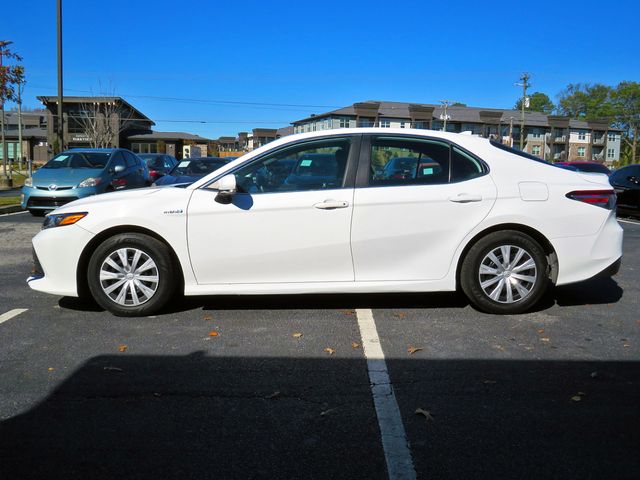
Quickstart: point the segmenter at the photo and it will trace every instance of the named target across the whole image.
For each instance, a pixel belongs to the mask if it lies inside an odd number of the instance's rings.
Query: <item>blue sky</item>
[[[100,85],[129,101],[157,122],[157,131],[188,131],[214,138],[257,127],[279,127],[308,115],[371,99],[431,103],[447,98],[474,106],[512,108],[520,92],[514,85],[523,70],[532,73],[532,91],[543,91],[553,98],[569,83],[602,83],[614,85],[623,80],[640,80],[637,30],[640,4],[632,0],[607,3],[588,0],[520,2],[438,1],[375,1],[270,2],[110,0],[106,1],[64,0],[64,78],[66,95],[99,94]],[[14,41],[14,50],[24,57],[28,83],[25,92],[25,106],[38,106],[35,95],[56,94],[56,57],[55,0],[37,0],[25,8],[21,2],[4,2],[0,28],[0,38]],[[292,106],[251,105],[221,101],[298,105]]]

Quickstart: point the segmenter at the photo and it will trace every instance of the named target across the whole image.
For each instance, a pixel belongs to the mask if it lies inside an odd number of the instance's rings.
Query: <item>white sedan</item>
[[[90,295],[104,308],[120,316],[150,315],[160,310],[176,295],[338,293],[464,291],[472,304],[481,311],[509,314],[526,311],[538,302],[550,284],[562,285],[586,280],[598,274],[615,275],[621,261],[623,233],[615,217],[615,195],[605,175],[575,172],[558,168],[494,142],[469,135],[422,130],[362,128],[324,131],[285,137],[245,155],[190,185],[124,191],[86,198],[65,205],[46,216],[43,230],[34,237],[35,274],[27,280],[32,289],[65,296]]]

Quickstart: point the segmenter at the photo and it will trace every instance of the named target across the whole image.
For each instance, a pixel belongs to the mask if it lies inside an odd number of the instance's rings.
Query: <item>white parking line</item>
[[[13,309],[1,315],[0,316],[0,324],[1,324],[23,313],[27,311],[29,309]]]
[[[356,309],[364,354],[366,359],[370,383],[375,406],[388,473],[388,479],[393,480],[416,480],[416,475],[405,431],[397,402],[395,397],[372,313],[370,309]]]
[[[0,215],[0,217],[6,216],[10,216],[24,214],[29,212],[26,211],[19,211],[21,212],[17,212],[5,214]]]
[[[627,223],[629,224],[640,225],[640,222],[627,220],[622,219],[618,218],[618,222]]]

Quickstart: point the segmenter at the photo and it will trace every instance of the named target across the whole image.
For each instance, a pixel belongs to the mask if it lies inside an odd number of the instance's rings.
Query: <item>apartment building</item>
[[[299,133],[340,128],[366,127],[409,128],[444,130],[446,117],[446,130],[452,132],[470,132],[475,135],[499,139],[504,143],[519,148],[521,111],[460,106],[449,106],[445,112],[444,107],[440,105],[379,101],[366,101],[292,122],[294,133]],[[524,133],[524,151],[549,161],[595,161],[610,164],[617,162],[620,158],[621,130],[611,128],[607,123],[598,121],[583,121],[535,112],[525,112]]]

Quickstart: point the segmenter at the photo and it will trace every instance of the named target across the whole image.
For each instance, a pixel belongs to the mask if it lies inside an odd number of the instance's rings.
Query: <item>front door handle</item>
[[[347,208],[350,204],[346,201],[326,200],[319,203],[314,204],[313,206],[318,209],[330,210],[342,208]]]
[[[482,196],[478,195],[468,194],[466,193],[462,193],[450,198],[449,197],[449,201],[457,203],[465,203],[478,202],[482,201]]]

